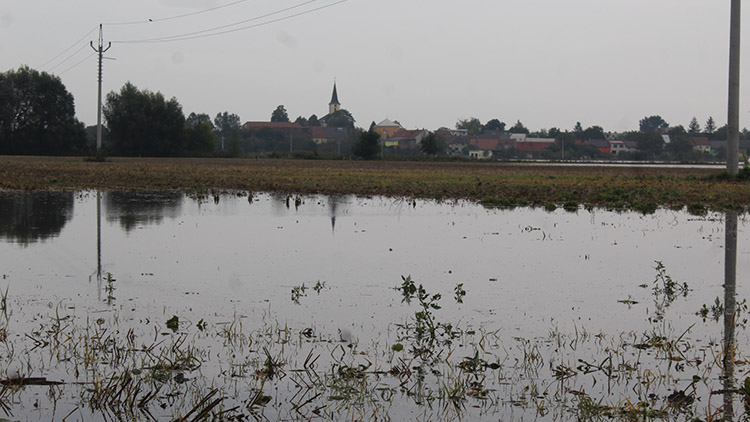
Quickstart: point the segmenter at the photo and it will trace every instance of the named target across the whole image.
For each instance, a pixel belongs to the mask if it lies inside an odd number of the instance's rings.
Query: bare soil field
[[[229,190],[252,192],[282,192],[290,194],[310,194],[382,196],[438,199],[466,199],[481,202],[489,206],[510,207],[520,206],[571,207],[578,205],[649,211],[658,207],[682,208],[686,206],[698,212],[702,210],[750,210],[750,183],[711,177],[723,172],[715,168],[628,166],[539,165],[520,163],[350,161],[255,159],[167,158],[113,158],[106,162],[87,162],[79,157],[28,157],[0,156],[0,190],[12,191],[59,190],[91,190],[183,191],[190,194],[207,195]]]

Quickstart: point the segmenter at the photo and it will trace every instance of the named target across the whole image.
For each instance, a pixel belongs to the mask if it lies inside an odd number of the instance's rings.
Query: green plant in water
[[[294,286],[291,291],[291,298],[292,302],[298,305],[301,303],[299,301],[301,297],[306,296],[306,290],[307,288],[304,283],[303,284],[298,286]]]
[[[690,291],[686,282],[680,283],[673,280],[671,276],[667,273],[666,268],[661,261],[655,261],[656,265],[656,275],[653,284],[652,291],[654,296],[657,313],[657,317],[661,318],[666,310],[678,296],[687,297]]]
[[[466,295],[466,293],[467,293],[465,289],[463,289],[463,283],[460,283],[455,286],[454,291],[455,296],[454,297],[457,303],[461,304],[462,302],[463,304],[463,299]]]
[[[175,315],[169,319],[166,323],[166,327],[176,333],[179,327],[179,318]]]
[[[318,280],[316,284],[313,288],[313,289],[318,295],[325,287],[326,289],[326,281],[322,281],[322,282]]]
[[[403,297],[402,302],[411,303],[415,298],[419,305],[420,310],[415,312],[413,323],[398,326],[406,332],[406,337],[415,340],[415,351],[418,355],[429,356],[434,354],[434,346],[450,345],[458,335],[452,324],[438,321],[433,312],[442,308],[439,303],[442,297],[439,293],[429,294],[421,283],[417,286],[411,276],[402,277],[403,284],[395,289],[401,291]]]
[[[703,304],[701,309],[695,313],[702,318],[704,322],[708,319],[710,313],[710,317],[713,321],[718,322],[724,312],[724,306],[719,297],[716,297],[714,304],[712,304],[710,308],[705,304]]]
[[[115,290],[114,283],[116,280],[109,271],[105,279],[105,284],[104,289],[107,295],[106,299],[107,305],[111,305],[114,300],[116,300],[114,293]]]

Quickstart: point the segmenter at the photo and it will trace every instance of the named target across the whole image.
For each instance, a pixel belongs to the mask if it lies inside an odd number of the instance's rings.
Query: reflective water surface
[[[113,416],[163,420],[186,414],[215,389],[222,403],[206,412],[269,420],[349,419],[583,420],[605,418],[677,419],[741,418],[745,372],[747,289],[743,281],[750,268],[745,216],[714,214],[696,217],[681,211],[661,210],[652,215],[602,211],[489,210],[467,202],[432,202],[378,198],[221,195],[197,200],[178,194],[86,193],[0,194],[0,247],[5,336],[0,352],[4,378],[16,375],[65,382],[54,386],[26,386],[0,394],[0,410],[23,420],[106,419]],[[148,390],[156,393],[141,406],[128,407],[91,386],[103,380],[125,383],[140,389],[121,388],[141,401]],[[436,306],[421,307],[417,297],[405,302],[403,284],[410,277]],[[170,369],[164,376],[163,357],[188,347],[190,359],[169,357]],[[426,320],[430,339],[418,330]],[[167,324],[176,315],[178,326]]]

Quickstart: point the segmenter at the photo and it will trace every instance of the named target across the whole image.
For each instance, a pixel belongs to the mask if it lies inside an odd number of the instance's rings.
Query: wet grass
[[[747,210],[750,206],[749,170],[744,170],[738,178],[727,177],[720,169],[700,168],[653,168],[642,166],[623,167],[543,166],[529,164],[388,162],[227,159],[192,159],[112,158],[105,162],[88,162],[78,158],[61,157],[7,157],[0,157],[0,189],[17,191],[103,189],[108,190],[180,191],[204,197],[216,195],[225,190],[280,192],[292,194],[348,194],[439,199],[469,199],[494,207],[508,207],[527,206],[573,210],[580,205],[653,212],[657,207],[684,208],[699,214],[709,210]]]

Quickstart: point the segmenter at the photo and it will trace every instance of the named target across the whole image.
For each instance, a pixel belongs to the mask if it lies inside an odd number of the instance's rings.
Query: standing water
[[[21,420],[193,419],[322,420],[594,420],[605,418],[640,420],[740,417],[750,384],[745,388],[747,287],[741,282],[748,271],[748,233],[743,216],[716,214],[693,216],[682,211],[660,210],[650,215],[592,210],[487,209],[469,202],[432,202],[375,198],[229,194],[210,198],[188,198],[181,194],[85,193],[3,194],[0,198],[0,378],[5,379],[0,396],[0,416]],[[738,283],[725,282],[725,266],[735,260]]]

